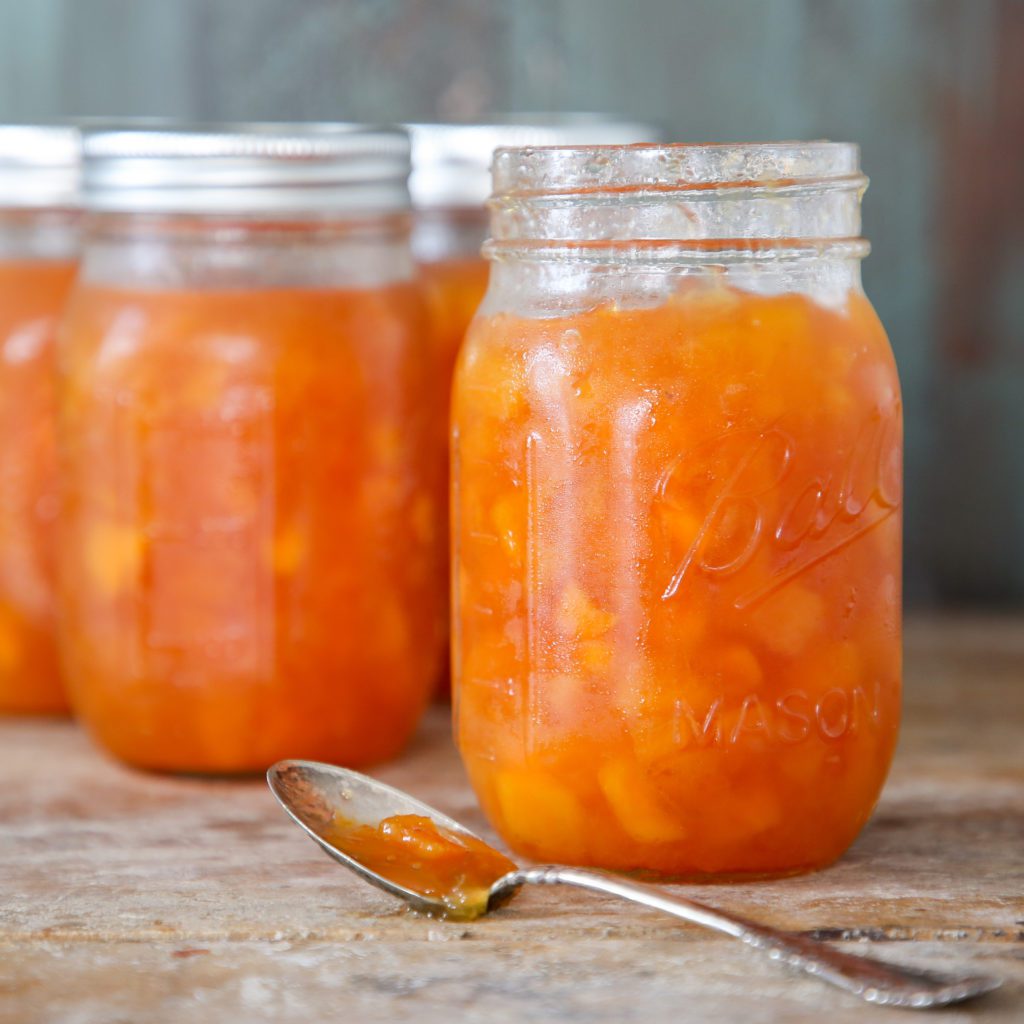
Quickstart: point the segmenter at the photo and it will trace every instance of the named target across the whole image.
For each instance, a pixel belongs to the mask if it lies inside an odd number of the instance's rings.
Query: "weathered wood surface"
[[[65,722],[0,722],[0,1022],[90,1024],[338,1019],[349,1021],[680,1021],[906,1021],[906,1012],[875,1009],[780,967],[728,940],[592,895],[553,890],[526,891],[495,916],[467,926],[415,919],[329,861],[283,817],[261,782],[215,782],[145,776],[112,764]],[[824,935],[909,965],[973,966],[1003,976],[1005,989],[972,1005],[943,1013],[943,1021],[1024,1021],[1024,619],[920,621],[908,630],[905,729],[890,781],[874,819],[849,854],[830,871],[787,881],[703,888],[701,898],[787,928]],[[409,756],[378,773],[486,832],[450,744],[443,713],[429,719]]]

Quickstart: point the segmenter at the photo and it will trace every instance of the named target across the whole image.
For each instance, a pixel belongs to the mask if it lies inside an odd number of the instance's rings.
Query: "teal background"
[[[865,285],[892,337],[903,380],[907,421],[907,596],[915,604],[1024,604],[1024,81],[1024,2],[1018,0],[438,0],[0,0],[0,121],[85,115],[160,115],[204,119],[334,119],[384,121],[485,118],[493,112],[598,109],[660,123],[673,141],[828,137],[859,142],[872,183],[865,202],[865,232],[875,248],[864,269]]]

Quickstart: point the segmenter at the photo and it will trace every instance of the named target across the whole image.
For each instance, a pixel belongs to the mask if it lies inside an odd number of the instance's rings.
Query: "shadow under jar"
[[[855,145],[823,144],[545,148],[498,151],[494,167],[490,288],[464,347],[456,375],[453,418],[454,664],[457,740],[471,779],[491,821],[515,851],[539,859],[687,877],[779,875],[823,867],[843,853],[868,819],[885,779],[897,736],[900,698],[901,402],[888,338],[860,286],[860,199],[865,186]]]
[[[55,328],[75,274],[78,251],[78,188],[79,138],[74,128],[55,126],[0,126],[0,713],[66,713],[67,699],[59,676],[55,630],[54,536],[58,506],[57,483],[55,365]]]
[[[88,217],[82,272],[63,325],[60,351],[63,478],[60,584],[62,657],[76,710],[94,737],[119,758],[146,768],[200,772],[254,772],[285,756],[360,765],[393,756],[410,737],[429,696],[438,654],[438,602],[429,545],[435,511],[424,477],[424,320],[408,244],[408,141],[401,131],[321,128],[101,133],[86,137],[84,177]]]

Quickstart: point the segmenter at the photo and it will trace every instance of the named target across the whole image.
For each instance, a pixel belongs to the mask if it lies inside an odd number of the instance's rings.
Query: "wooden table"
[[[0,1017],[3,1024],[161,1024],[165,1022],[454,1021],[743,1021],[908,1021],[907,1011],[877,1009],[772,963],[734,942],[622,904],[567,890],[530,890],[494,916],[469,925],[417,919],[328,860],[284,818],[261,781],[217,782],[147,776],[121,768],[97,753],[75,728],[63,722],[7,721],[0,724]],[[913,620],[908,626],[906,715],[901,746],[878,813],[848,855],[832,870],[775,883],[704,887],[700,897],[730,909],[908,964],[975,967],[1004,977],[1002,991],[936,1018],[945,1021],[1024,1021],[1024,619]],[[449,741],[445,714],[432,714],[408,757],[378,774],[486,832]]]

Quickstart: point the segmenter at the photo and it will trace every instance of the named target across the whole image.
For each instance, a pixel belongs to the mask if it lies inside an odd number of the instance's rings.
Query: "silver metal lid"
[[[172,128],[134,127],[91,128],[84,132],[83,190],[85,207],[92,211],[256,215],[309,214],[380,214],[408,209],[409,138],[402,128],[323,123],[293,124],[246,124],[176,126]]]
[[[411,135],[413,171],[410,180],[413,205],[418,208],[480,207],[491,193],[491,167],[494,150],[501,148],[535,146],[621,145],[643,142],[656,142],[661,136],[660,130],[649,124],[619,120],[607,114],[514,114],[508,121],[485,124],[439,124],[419,123],[406,125]]]
[[[0,125],[0,208],[64,208],[77,206],[79,201],[80,141],[78,130],[69,125]]]

